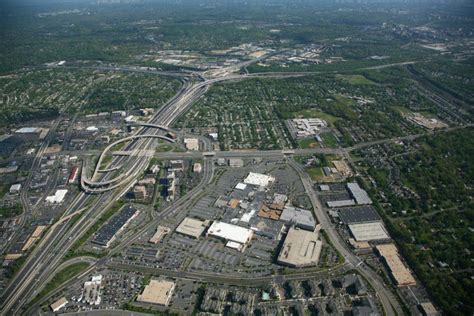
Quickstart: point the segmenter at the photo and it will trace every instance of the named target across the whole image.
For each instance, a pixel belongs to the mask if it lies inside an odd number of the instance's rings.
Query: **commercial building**
[[[77,166],[73,166],[70,173],[68,180],[68,184],[72,184],[72,183],[76,182],[78,174],[78,170]]]
[[[57,190],[53,196],[47,196],[45,200],[50,203],[61,203],[66,195],[68,191],[67,189],[59,189],[61,190]]]
[[[372,222],[376,222],[381,221],[381,218],[377,212],[372,206],[368,205],[363,205],[365,206],[352,207],[340,209],[338,211],[338,215],[341,221],[345,224],[367,223]]]
[[[376,250],[383,259],[386,265],[390,272],[390,274],[397,286],[402,286],[415,285],[416,281],[410,271],[406,266],[401,259],[400,255],[396,246],[392,242],[391,244],[385,244],[376,246]]]
[[[139,186],[135,186],[134,189],[133,194],[134,192],[134,198],[138,200],[142,200],[146,198],[147,196],[146,188],[144,186],[140,185]]]
[[[92,240],[92,243],[105,247],[109,247],[111,243],[115,240],[116,236],[139,214],[138,210],[129,205],[123,207],[119,214],[112,217],[106,224],[101,227]]]
[[[328,207],[333,208],[338,207],[353,206],[357,203],[352,199],[345,199],[347,200],[343,200],[329,201],[326,203]]]
[[[244,190],[248,187],[247,186],[245,183],[238,183],[235,188],[235,189],[240,190]]]
[[[11,194],[16,194],[20,192],[21,188],[21,184],[14,184],[10,187],[9,192]]]
[[[139,302],[155,304],[159,305],[168,306],[174,291],[175,287],[175,283],[170,281],[151,279],[149,284],[145,288],[142,294],[138,295],[137,300]]]
[[[200,221],[200,220],[187,217],[180,224],[176,229],[176,232],[198,239],[203,233],[206,228],[207,224],[208,224],[207,221]]]
[[[254,233],[251,229],[249,229],[235,225],[217,221],[215,221],[210,227],[207,232],[207,236],[211,236],[226,240],[227,242],[226,246],[240,251],[244,251],[246,247],[252,238]]]
[[[319,238],[319,231],[308,231],[300,229],[296,227],[291,227],[289,230],[277,260],[279,264],[295,267],[303,267],[317,265],[320,257],[322,246],[322,242]]]
[[[150,238],[149,242],[155,244],[156,244],[161,241],[164,237],[166,235],[171,231],[170,228],[162,226],[158,226],[157,229],[157,230],[154,235]]]
[[[386,240],[390,239],[390,238],[385,228],[381,222],[371,222],[373,223],[368,223],[352,224],[348,225],[351,232],[355,240],[359,242],[362,241],[369,241]]]
[[[244,160],[240,158],[229,158],[228,161],[229,166],[233,168],[244,167]]]
[[[300,228],[312,231],[315,229],[316,223],[311,211],[299,208],[286,206],[280,216],[281,221],[288,225],[294,225]]]
[[[86,303],[90,305],[99,305],[101,301],[101,293],[102,275],[98,275],[92,277],[91,281],[88,281],[84,283],[84,289],[82,298],[82,302]]]
[[[51,303],[50,307],[53,312],[57,312],[61,309],[65,307],[68,303],[67,299],[64,297],[61,298],[52,304]]]
[[[193,168],[193,172],[196,173],[201,173],[202,171],[202,167],[201,163],[194,163]]]
[[[199,140],[196,138],[185,138],[184,141],[185,145],[187,150],[195,151],[199,151]]]
[[[441,315],[440,313],[434,306],[431,302],[424,302],[419,304],[419,308],[423,316],[437,316]]]
[[[349,191],[351,195],[356,202],[356,203],[360,205],[367,204],[372,204],[372,200],[369,197],[366,191],[361,188],[360,187],[357,183],[347,183],[347,188]]]
[[[246,184],[248,184],[261,187],[267,187],[276,180],[275,179],[275,178],[271,176],[263,174],[261,174],[250,172],[243,182]]]

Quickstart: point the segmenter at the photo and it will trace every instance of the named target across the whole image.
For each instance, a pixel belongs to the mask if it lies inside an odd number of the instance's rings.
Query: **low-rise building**
[[[288,232],[281,250],[278,257],[278,263],[284,265],[295,267],[300,267],[313,266],[318,264],[323,242],[319,238],[319,230],[313,231],[308,231],[300,229],[296,227],[291,227]]]
[[[50,307],[53,312],[57,312],[61,309],[65,307],[68,303],[67,299],[64,297],[61,298],[52,304],[51,303]]]
[[[263,174],[256,173],[250,172],[246,178],[244,179],[244,183],[256,186],[263,187],[267,187],[276,180],[275,179],[275,178],[271,176]]]
[[[202,171],[202,164],[200,163],[194,163],[193,168],[193,172],[196,173],[201,173]]]
[[[359,242],[362,241],[371,241],[386,240],[390,239],[390,238],[385,228],[381,222],[369,222],[371,223],[366,223],[352,224],[348,225],[349,229],[355,240]]]
[[[210,227],[207,232],[207,236],[211,236],[219,238],[227,241],[226,246],[240,251],[244,251],[246,247],[252,239],[254,232],[250,229],[249,229],[235,225],[217,221],[215,221]]]
[[[294,225],[300,228],[312,231],[316,228],[316,222],[313,216],[311,211],[298,208],[294,207],[286,206],[280,216],[281,221],[288,225]]]
[[[347,183],[347,188],[349,191],[351,195],[356,202],[356,203],[360,205],[367,204],[372,204],[372,200],[369,197],[366,191],[361,188],[358,184],[354,182],[355,183]]]
[[[157,229],[157,230],[154,235],[150,238],[149,242],[155,244],[156,244],[161,241],[164,237],[166,235],[171,231],[170,228],[162,226],[158,226]]]
[[[196,138],[186,138],[184,139],[184,143],[185,145],[187,150],[195,151],[199,151],[199,140]]]
[[[396,246],[392,243],[388,244],[384,244],[375,246],[377,252],[383,259],[389,271],[392,278],[398,287],[403,286],[415,285],[416,281],[413,276],[411,272],[403,262]]]
[[[21,188],[21,184],[17,183],[19,184],[13,184],[10,188],[9,190],[10,194],[18,194],[20,192]]]
[[[57,190],[53,196],[47,196],[45,200],[50,203],[55,204],[61,203],[64,199],[68,191],[67,189],[59,189],[61,190]]]
[[[133,194],[134,192],[134,198],[137,200],[142,200],[146,198],[147,196],[146,187],[142,185],[137,185],[139,186],[135,186],[134,189]]]
[[[149,284],[145,288],[142,293],[137,297],[137,301],[140,302],[155,304],[159,305],[168,306],[174,291],[175,287],[175,283],[170,281],[151,279]]]
[[[245,167],[244,166],[244,160],[240,158],[229,158],[228,161],[229,166],[233,168]]]
[[[208,223],[206,221],[202,221],[200,220],[187,217],[180,224],[176,229],[176,232],[198,239],[203,233],[206,228]]]

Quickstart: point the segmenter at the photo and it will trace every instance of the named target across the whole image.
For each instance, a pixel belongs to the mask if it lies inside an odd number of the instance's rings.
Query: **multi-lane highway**
[[[86,193],[80,193],[64,213],[61,224],[51,226],[49,231],[27,259],[25,263],[9,285],[2,300],[2,315],[12,315],[20,313],[22,309],[38,292],[51,275],[57,272],[66,253],[84,232],[88,230],[105,211],[109,207],[128,190],[138,176],[149,164],[151,157],[146,152],[153,149],[156,144],[155,138],[163,138],[162,130],[155,125],[167,128],[214,84],[223,81],[260,77],[277,77],[300,76],[305,74],[275,74],[227,75],[218,78],[206,79],[199,76],[194,84],[187,73],[172,73],[154,72],[163,75],[181,76],[183,86],[174,97],[158,111],[154,115],[147,125],[143,126],[129,139],[124,151],[133,151],[141,154],[126,156],[116,156],[103,171],[99,162],[90,178],[87,165],[83,170],[82,183]],[[319,200],[315,194],[308,176],[299,166],[290,159],[290,163],[299,174],[315,208],[318,219],[326,230],[331,241],[346,260],[346,265],[358,269],[361,274],[366,277],[379,294],[386,314],[394,315],[400,311],[398,304],[373,271],[361,263],[358,257],[345,248],[344,244],[333,230],[327,216],[321,209]],[[109,255],[112,255],[129,245],[141,235],[143,231],[156,225],[161,220],[175,215],[185,209],[198,197],[204,193],[213,177],[213,164],[211,159],[204,157],[204,171],[201,183],[171,206],[161,212],[141,230],[122,241]],[[215,153],[219,157],[273,157],[285,155],[283,151],[261,152],[225,152]],[[71,225],[64,219],[83,207],[80,218]],[[328,149],[320,149],[322,153],[345,153],[344,149]],[[90,195],[87,190],[102,188],[99,195]],[[170,157],[176,153],[161,153],[162,158]],[[319,272],[307,272],[307,278],[317,274]],[[223,73],[229,73],[235,69],[223,69]],[[137,71],[117,68],[113,70]],[[297,154],[305,154],[301,149]],[[126,175],[118,177],[119,172]],[[204,280],[209,275],[203,275]],[[180,153],[184,158],[185,154]]]

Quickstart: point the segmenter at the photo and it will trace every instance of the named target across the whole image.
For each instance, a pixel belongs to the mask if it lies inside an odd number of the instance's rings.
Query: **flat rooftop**
[[[352,235],[356,241],[366,241],[385,240],[390,238],[385,228],[381,222],[371,222],[373,223],[368,223],[352,224],[348,225]]]
[[[299,227],[305,229],[314,230],[316,223],[311,211],[299,208],[293,207],[285,207],[280,217],[280,220],[286,223],[290,224],[294,224]]]
[[[167,306],[168,305],[172,295],[175,287],[175,283],[170,281],[156,280],[152,279],[148,285],[145,288],[142,294],[138,295],[137,300],[138,302],[142,302],[161,305]]]
[[[369,197],[366,191],[361,188],[358,184],[354,182],[355,183],[347,183],[347,188],[357,203],[358,204],[372,204],[372,200]]]
[[[133,207],[127,204],[118,214],[113,216],[106,224],[102,226],[96,234],[92,241],[94,243],[103,246],[108,247],[115,237],[129,222],[132,219],[138,214],[138,210]]]
[[[218,237],[230,241],[236,242],[241,244],[245,244],[249,242],[253,235],[253,231],[249,229],[235,225],[217,221],[215,221],[208,230],[207,234],[211,236]]]
[[[339,217],[344,224],[348,224],[365,223],[372,222],[381,221],[381,218],[375,209],[371,206],[367,205],[368,206],[351,207],[340,209],[339,208],[338,213]]]
[[[393,278],[397,284],[397,286],[413,285],[417,283],[410,271],[406,266],[401,259],[400,255],[396,246],[392,243],[375,246],[378,252],[384,259],[389,269]]]
[[[255,173],[250,172],[246,178],[245,177],[244,183],[247,184],[263,187],[266,187],[270,185],[270,183],[274,182],[275,178],[271,176],[263,174]]]
[[[207,226],[205,221],[200,220],[187,217],[180,224],[176,229],[176,232],[192,237],[197,239],[198,238],[202,235]]]
[[[278,263],[296,267],[304,267],[318,264],[323,242],[319,239],[319,231],[307,231],[295,227],[291,227],[288,232],[278,258]]]

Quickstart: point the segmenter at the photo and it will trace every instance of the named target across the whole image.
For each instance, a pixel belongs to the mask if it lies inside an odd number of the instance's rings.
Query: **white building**
[[[187,150],[195,151],[199,151],[199,140],[196,138],[186,138],[184,139],[184,143],[185,145]]]
[[[223,239],[227,241],[226,246],[240,251],[244,251],[246,247],[252,238],[254,233],[251,229],[249,229],[235,225],[217,221],[215,221],[210,227],[207,232],[207,236],[211,236]]]
[[[276,180],[275,179],[275,178],[271,176],[263,174],[254,173],[250,172],[248,176],[245,178],[244,183],[261,187],[267,187]]]
[[[64,199],[68,191],[67,189],[59,189],[61,190],[57,190],[54,195],[50,196],[47,196],[45,200],[50,203],[61,203]]]
[[[11,186],[9,190],[10,194],[16,194],[20,192],[21,188],[21,184],[15,184]]]

